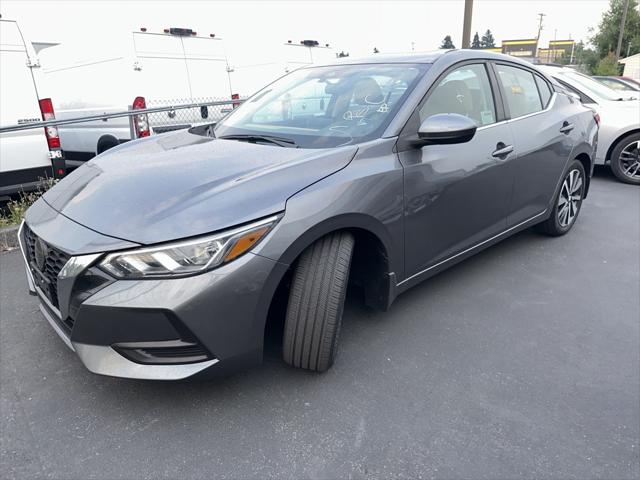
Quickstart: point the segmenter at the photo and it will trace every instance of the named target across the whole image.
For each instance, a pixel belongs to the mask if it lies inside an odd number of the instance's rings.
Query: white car
[[[616,177],[622,182],[640,185],[640,100],[636,96],[611,89],[590,77],[580,73],[570,68],[553,66],[541,66],[540,69],[554,78],[563,86],[580,97],[582,103],[594,109],[600,116],[600,126],[596,159],[596,164],[609,164]]]

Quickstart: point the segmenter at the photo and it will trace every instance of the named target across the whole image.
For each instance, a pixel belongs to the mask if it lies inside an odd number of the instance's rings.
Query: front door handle
[[[569,121],[564,121],[562,127],[558,130],[562,133],[567,134],[573,130],[574,128],[574,124],[567,122]]]
[[[491,155],[496,158],[503,158],[512,153],[514,149],[513,145],[507,145],[502,142],[499,142],[496,146],[497,150],[493,151]]]

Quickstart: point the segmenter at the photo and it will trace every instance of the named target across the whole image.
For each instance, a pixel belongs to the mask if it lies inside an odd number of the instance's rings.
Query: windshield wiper
[[[251,142],[263,141],[266,142],[283,147],[298,148],[297,144],[293,140],[285,138],[275,136],[255,134],[237,134],[235,135],[229,135],[216,137],[220,139],[235,140]]]

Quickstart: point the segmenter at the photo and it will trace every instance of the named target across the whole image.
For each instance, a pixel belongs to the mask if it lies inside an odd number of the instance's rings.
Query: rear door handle
[[[496,158],[500,158],[505,157],[511,153],[512,153],[514,149],[513,145],[506,145],[502,142],[499,142],[496,146],[497,150],[493,151],[491,155]]]
[[[558,130],[562,133],[567,134],[573,130],[574,128],[574,124],[564,121],[562,127]]]

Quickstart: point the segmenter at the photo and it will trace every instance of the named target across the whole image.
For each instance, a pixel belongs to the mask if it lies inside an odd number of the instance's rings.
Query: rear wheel
[[[553,203],[554,207],[551,216],[536,227],[542,233],[552,236],[558,236],[563,235],[571,229],[577,218],[580,210],[584,194],[586,182],[586,177],[583,165],[580,161],[574,160],[567,172],[562,182],[561,187]]]
[[[618,142],[611,155],[611,167],[614,174],[620,181],[632,184],[640,185],[640,133],[627,136]]]
[[[283,359],[289,364],[296,367],[322,372],[327,370],[333,363],[336,353],[336,347],[340,329],[354,243],[354,237],[349,232],[336,232],[317,241],[303,252],[296,267],[292,281],[285,323],[283,342]]]

